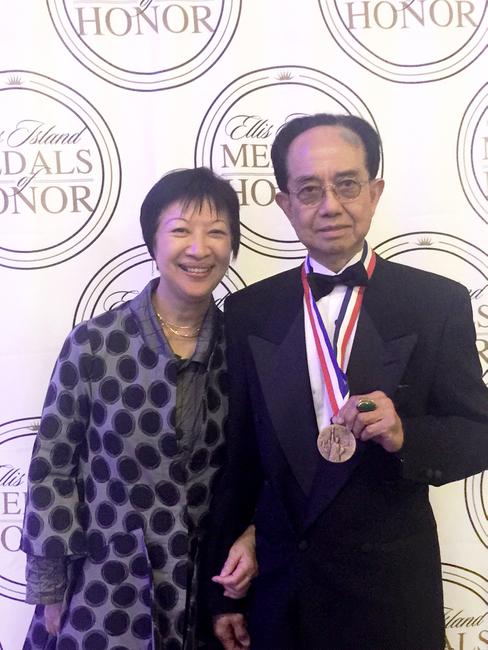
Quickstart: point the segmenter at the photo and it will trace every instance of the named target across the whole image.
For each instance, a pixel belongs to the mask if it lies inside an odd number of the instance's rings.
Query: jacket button
[[[307,540],[301,540],[298,545],[298,547],[300,551],[304,551],[308,549],[309,548],[309,544]]]
[[[361,549],[363,552],[368,553],[372,551],[373,550],[373,546],[371,543],[367,542],[366,541],[363,545],[362,543]]]
[[[429,480],[431,480],[432,479],[434,475],[434,471],[430,468],[426,468],[428,469],[425,469],[425,477]]]
[[[435,470],[433,474],[433,478],[437,481],[440,481],[442,478],[442,471],[438,470]]]

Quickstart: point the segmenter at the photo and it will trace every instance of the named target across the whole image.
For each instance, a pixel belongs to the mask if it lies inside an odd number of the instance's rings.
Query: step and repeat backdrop
[[[485,0],[137,0],[0,0],[0,289],[1,293],[0,400],[0,650],[20,650],[33,608],[25,603],[24,556],[19,547],[29,459],[52,366],[66,333],[77,323],[133,297],[156,272],[139,233],[138,208],[148,189],[166,170],[205,164],[229,179],[239,194],[242,210],[242,250],[216,292],[217,301],[252,282],[301,263],[305,251],[274,202],[275,188],[269,153],[277,129],[292,115],[322,111],[351,113],[366,118],[378,128],[383,141],[382,173],[387,185],[368,240],[383,257],[446,275],[466,285],[471,294],[479,355],[486,381],[488,375],[488,4]],[[441,539],[445,596],[446,650],[488,650],[488,476],[488,472],[430,492]]]

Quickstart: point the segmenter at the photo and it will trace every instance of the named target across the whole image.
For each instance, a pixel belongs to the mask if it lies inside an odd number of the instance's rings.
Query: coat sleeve
[[[211,576],[219,574],[232,544],[237,538],[252,522],[262,478],[262,473],[256,439],[246,368],[249,359],[246,349],[247,336],[241,330],[242,322],[232,300],[226,300],[225,318],[229,380],[229,416],[226,441],[227,457],[223,472],[214,492],[210,515],[210,531],[208,539],[203,570],[208,605],[212,614],[241,610],[243,603],[224,597],[222,587],[211,582]]]
[[[438,485],[465,478],[488,468],[488,389],[484,384],[477,350],[471,303],[467,290],[457,284],[452,293],[449,306],[438,345],[434,377],[429,397],[427,414],[402,418],[405,436],[405,442],[401,454],[403,462],[403,477],[413,480]]]
[[[84,554],[85,550],[84,524],[86,524],[87,507],[84,503],[84,484],[80,477],[80,461],[87,458],[87,433],[91,408],[90,376],[94,358],[90,351],[89,332],[86,324],[80,324],[66,339],[54,368],[45,399],[40,425],[34,445],[29,470],[27,500],[21,544],[21,549],[30,555],[51,558],[60,558],[70,555]]]
[[[25,576],[27,588],[25,602],[32,604],[53,604],[62,602],[66,590],[67,582],[67,573],[65,560],[61,558],[54,559],[29,555],[27,556]]]

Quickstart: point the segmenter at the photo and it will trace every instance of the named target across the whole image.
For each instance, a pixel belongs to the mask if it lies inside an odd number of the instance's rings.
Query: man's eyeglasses
[[[363,186],[368,184],[370,181],[360,181],[350,178],[346,178],[334,184],[323,185],[312,183],[305,185],[297,191],[289,191],[288,193],[296,196],[303,205],[311,206],[319,204],[323,199],[327,191],[332,191],[337,200],[343,203],[351,202],[359,197]]]

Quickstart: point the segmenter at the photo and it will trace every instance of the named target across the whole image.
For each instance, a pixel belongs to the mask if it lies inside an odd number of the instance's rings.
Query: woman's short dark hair
[[[194,205],[197,209],[201,209],[202,205],[207,202],[215,209],[216,213],[225,213],[229,221],[232,251],[235,257],[239,249],[240,237],[239,204],[238,196],[228,181],[224,180],[207,167],[199,167],[191,169],[183,169],[172,171],[164,175],[151,189],[146,196],[141,206],[140,217],[143,238],[150,254],[154,259],[154,239],[159,223],[161,213],[175,201],[181,202],[184,208]]]
[[[271,155],[275,176],[279,189],[284,192],[288,191],[288,181],[287,158],[289,148],[293,140],[302,133],[318,126],[340,126],[348,129],[356,134],[360,138],[365,149],[366,157],[366,166],[370,179],[376,178],[379,167],[381,148],[381,140],[375,129],[366,121],[359,117],[351,115],[337,115],[325,113],[317,113],[317,114],[301,116],[293,119],[283,125],[277,134],[271,149]]]

